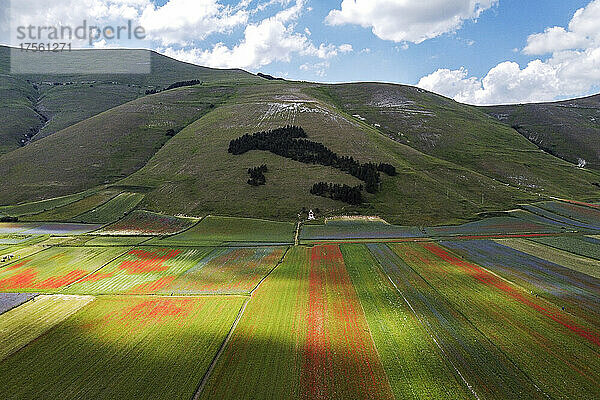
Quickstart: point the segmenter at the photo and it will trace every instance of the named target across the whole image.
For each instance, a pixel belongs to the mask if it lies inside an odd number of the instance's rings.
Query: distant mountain
[[[519,133],[545,151],[556,156],[575,164],[582,164],[589,168],[600,169],[600,94],[588,97],[557,102],[501,106],[481,107],[482,111],[513,127]]]

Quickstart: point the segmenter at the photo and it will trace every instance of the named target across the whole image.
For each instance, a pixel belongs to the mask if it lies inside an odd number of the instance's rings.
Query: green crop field
[[[504,244],[518,250],[552,262],[595,277],[600,279],[600,261],[570,253],[556,248],[532,241],[523,239],[501,239],[496,241],[499,243]]]
[[[121,236],[117,237],[109,236],[98,236],[96,237],[90,237],[85,243],[86,245],[91,246],[131,246],[140,244],[149,240],[149,237],[135,236]]]
[[[140,193],[134,193],[126,192],[120,194],[97,207],[71,219],[74,221],[86,223],[107,223],[116,221],[124,216],[141,202],[144,197],[144,195]]]
[[[597,352],[598,338],[579,318],[561,312],[559,308],[496,276],[476,265],[462,260],[437,245],[403,245],[394,245],[393,249],[426,284],[427,290],[436,295],[439,301],[443,299],[453,309],[480,335],[484,335],[485,341],[481,343],[495,353],[497,358],[486,359],[481,369],[472,370],[471,383],[483,385],[474,390],[486,391],[497,389],[496,397],[505,398],[509,390],[516,390],[515,397],[544,397],[544,393],[553,398],[594,398],[600,395],[599,376],[600,359]],[[493,377],[489,376],[482,380],[483,371],[504,367],[504,372]],[[509,385],[494,386],[493,382],[504,382]],[[457,323],[452,319],[443,323],[449,325]],[[477,350],[468,346],[469,351]]]
[[[480,330],[473,326],[473,322],[452,304],[446,296],[440,295],[438,288],[420,274],[413,263],[405,257],[401,258],[386,245],[369,245],[372,253],[381,264],[384,272],[402,294],[403,298],[417,317],[420,323],[435,342],[439,352],[443,354],[447,366],[459,376],[463,386],[467,387],[472,397],[480,396],[487,398],[524,397],[535,397],[536,391],[534,383],[523,372],[516,368],[513,362],[485,336]],[[392,249],[413,249],[408,245],[399,246]],[[415,258],[420,262],[427,261],[427,258]]]
[[[233,336],[202,393],[201,398],[239,399],[248,398],[303,398],[386,399],[393,398],[389,382],[375,349],[359,299],[347,273],[338,246],[319,246],[312,248],[296,248],[290,251],[284,262],[256,292],[250,301]],[[259,368],[253,367],[259,362],[265,367]]]
[[[396,399],[416,399],[469,398],[469,391],[457,378],[453,369],[449,364],[424,325],[419,320],[420,316],[414,313],[402,295],[390,281],[366,246],[361,244],[344,244],[342,250],[347,267],[364,309],[369,326]]]
[[[95,232],[95,234],[102,235],[172,235],[189,228],[199,221],[195,218],[179,217],[168,216],[141,210],[135,210],[122,219]]]
[[[236,69],[213,69],[186,63],[146,50],[96,49],[69,52],[29,52],[36,68],[64,67],[64,74],[12,74],[8,46],[0,47],[0,400],[74,399],[301,400],[504,399],[596,400],[600,398],[600,166],[597,139],[600,95],[551,103],[477,107],[416,87],[387,83],[322,83],[288,80]],[[235,30],[278,7],[286,9],[273,17],[292,37],[304,1],[245,1],[214,8],[235,18]],[[293,56],[328,58],[318,65],[366,56],[368,50],[319,42],[305,29],[307,50],[293,49]],[[486,100],[487,80],[465,75],[467,70],[448,71],[470,85],[453,87],[462,94],[481,84],[473,96]],[[133,53],[147,57],[148,74],[117,73]],[[245,43],[216,45],[222,64],[230,64]],[[113,74],[73,73],[71,69],[110,60]],[[178,57],[210,58],[208,53],[189,54],[176,45]],[[171,5],[162,1],[146,14],[168,11]],[[300,68],[300,75],[318,72],[307,63]],[[441,41],[459,38],[439,32]],[[484,13],[489,4],[472,12]]]
[[[41,391],[48,397],[230,399],[304,398],[339,399],[490,399],[521,398],[592,399],[600,395],[598,313],[600,290],[593,269],[597,260],[558,249],[556,243],[568,244],[576,240],[594,246],[593,239],[571,233],[503,239],[486,236],[491,222],[467,225],[471,230],[481,226],[481,235],[458,236],[449,241],[423,236],[414,241],[395,227],[381,232],[398,238],[371,239],[365,243],[343,243],[344,230],[318,240],[344,244],[275,246],[294,224],[236,218],[213,218],[203,227],[199,224],[175,236],[99,236],[92,234],[61,236],[2,235],[6,247],[0,253],[15,256],[0,266],[0,292],[41,294],[0,314],[0,398],[33,400]],[[353,236],[370,237],[375,232],[362,224],[351,224]],[[234,220],[246,225],[224,237]],[[205,246],[211,241],[240,243],[247,245]],[[255,241],[267,239],[273,231],[271,246],[258,246]],[[258,222],[268,232],[251,232]],[[179,247],[168,244],[173,237],[185,244]],[[533,241],[552,238],[554,246]]]
[[[383,221],[379,220],[370,221],[352,220],[331,220],[322,225],[312,224],[303,224],[299,237],[304,242],[328,239],[336,239],[340,240],[349,239],[380,239],[410,237],[418,237],[422,236],[421,230],[416,227],[406,227],[387,224]]]
[[[15,261],[24,258],[28,257],[45,249],[46,248],[42,246],[30,245],[23,246],[20,245],[8,246],[0,248],[0,259],[5,256],[12,255],[12,259],[0,262],[0,268],[6,266]]]
[[[582,256],[595,259],[600,261],[600,243],[594,243],[579,237],[560,237],[558,238],[548,237],[538,238],[531,239],[537,242]]]
[[[111,189],[107,189],[83,198],[83,199],[40,213],[27,216],[20,220],[29,221],[66,221],[71,220],[75,217],[99,206],[116,196],[119,192]]]
[[[0,207],[0,215],[21,216],[26,215],[37,214],[60,207],[62,207],[82,199],[91,194],[90,192],[86,191],[65,196],[53,198],[46,200],[21,204],[12,206],[6,206]]]
[[[66,319],[94,299],[90,296],[41,295],[25,304],[0,315],[0,361],[16,352],[33,340],[37,338],[57,324]],[[3,373],[3,383],[4,379],[5,375]]]
[[[117,297],[99,297],[73,316],[59,324],[25,348],[0,362],[0,375],[3,383],[0,387],[0,397],[4,399],[28,399],[39,398],[41,392],[45,398],[77,399],[87,398],[102,399],[133,398],[160,399],[190,399],[213,357],[222,342],[243,302],[242,298],[191,298]]]
[[[223,242],[258,243],[262,242],[269,243],[292,243],[294,239],[294,231],[295,227],[293,223],[244,218],[221,217],[213,216],[207,216],[194,226],[182,233],[170,237],[153,240],[149,243],[159,245],[189,245],[194,243],[203,242],[211,244],[218,244]]]

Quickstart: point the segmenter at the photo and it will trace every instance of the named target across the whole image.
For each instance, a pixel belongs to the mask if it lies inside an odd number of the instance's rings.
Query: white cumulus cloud
[[[342,0],[341,9],[332,9],[326,18],[326,23],[333,25],[353,24],[372,29],[374,35],[382,39],[397,42],[407,42],[420,43],[424,41],[458,29],[467,20],[478,18],[482,12],[492,7],[499,0],[429,0],[425,1],[413,0]]]
[[[277,61],[290,62],[292,55],[310,56],[322,59],[328,59],[336,56],[341,53],[347,53],[353,50],[351,44],[343,44],[339,46],[331,44],[322,44],[315,46],[305,33],[295,32],[295,24],[302,12],[306,0],[297,0],[294,4],[272,16],[255,23],[246,25],[244,36],[239,43],[231,47],[219,42],[210,49],[188,48],[177,49],[172,47],[167,47],[161,50],[164,54],[184,61],[196,63],[212,67],[231,68],[257,68]]]
[[[531,55],[548,55],[547,59],[535,59],[522,68],[517,63],[508,61],[496,65],[482,78],[468,76],[467,70],[463,68],[458,70],[440,69],[424,77],[419,81],[418,86],[470,104],[494,104],[545,101],[551,101],[559,97],[584,95],[594,88],[600,85],[600,13],[600,0],[594,0],[574,14],[567,29],[560,27],[547,28],[544,32],[530,35],[523,53]]]
[[[226,32],[238,26],[245,24],[248,20],[248,12],[243,8],[238,7],[234,8],[221,4],[216,0],[171,0],[160,7],[152,4],[145,7],[139,20],[140,24],[146,29],[149,37],[165,45],[178,44],[188,44],[195,40],[204,40],[209,34]]]

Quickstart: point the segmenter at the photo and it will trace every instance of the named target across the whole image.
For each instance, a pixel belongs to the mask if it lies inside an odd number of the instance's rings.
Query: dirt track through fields
[[[231,339],[236,328],[244,313],[251,298],[254,293],[260,286],[284,260],[289,249],[288,247],[278,262],[269,272],[269,273],[262,278],[251,292],[242,306],[229,332],[211,363],[192,398],[192,400],[198,400],[200,397],[219,359],[223,353]]]

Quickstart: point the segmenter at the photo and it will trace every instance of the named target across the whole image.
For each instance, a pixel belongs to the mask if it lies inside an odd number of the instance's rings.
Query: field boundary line
[[[237,316],[229,332],[211,363],[192,397],[192,400],[198,400],[204,389],[218,361],[231,339],[238,324],[242,317],[247,306],[252,298],[253,294],[260,286],[272,273],[276,268],[282,264],[284,259],[290,248],[291,247],[287,247],[286,250],[280,259],[276,264],[258,283],[253,290],[251,290]]]
[[[283,261],[288,252],[290,247],[288,246],[278,262],[275,265],[257,284],[249,293],[251,298],[253,294],[256,290],[257,290],[264,280],[266,280],[272,273]]]
[[[100,266],[96,270],[92,271],[81,278],[63,287],[60,292],[64,292],[63,291],[68,289],[72,286],[86,278],[91,275],[99,271],[117,259],[124,255],[129,251],[133,250],[136,246],[125,246],[128,248],[124,252],[120,253],[116,256]]]
[[[76,221],[74,221],[74,219],[88,212],[96,209],[106,204],[121,194],[125,192],[123,191],[117,191],[117,193],[103,202],[92,208],[82,212],[70,218],[66,221],[67,223],[71,222],[72,223],[80,223],[82,222]],[[103,224],[103,226],[99,228],[92,232],[102,229],[102,227],[109,225],[110,224],[114,222],[108,222],[110,223]],[[98,194],[101,190],[97,192],[92,194],[93,195]],[[90,196],[84,197],[82,200],[88,197],[91,197],[91,194]],[[67,204],[67,206],[72,204],[75,202]],[[119,218],[117,221],[121,219],[123,218]]]
[[[108,297],[112,296],[119,297],[154,297],[177,298],[187,298],[202,297],[206,298],[213,297],[232,297],[249,298],[250,294],[245,292],[243,293],[202,293],[180,294],[173,294],[151,293],[143,294],[145,293],[135,294],[125,293],[98,293],[90,294],[97,297],[102,296]]]
[[[220,357],[224,351],[230,341],[237,326],[242,317],[251,297],[247,297],[239,312],[226,337],[215,355],[196,390],[192,396],[192,400],[198,400],[204,389]]]
[[[300,222],[299,220],[296,226],[295,237],[294,242],[294,246],[298,246],[299,244],[299,233],[301,224],[301,220]]]
[[[195,227],[208,217],[210,217],[210,213],[206,215],[201,217],[193,224],[187,228],[180,231],[176,233],[171,234],[162,236],[161,235],[153,236],[153,238],[158,238],[160,241],[160,238],[167,238],[175,236],[181,234],[190,230]]]
[[[40,295],[44,295],[44,293],[38,293],[32,292],[27,294],[31,294],[35,295],[33,296],[24,302],[20,304],[15,305],[10,308],[6,310],[2,313],[0,313],[0,315],[2,315],[16,308],[26,304],[30,302],[36,297]],[[13,292],[0,292],[0,295],[5,294],[13,294]]]
[[[96,293],[94,294],[90,294],[90,296],[99,297],[129,297],[133,298],[140,297],[168,298],[178,299],[201,298],[213,298],[217,297],[226,298],[242,298],[246,299],[250,298],[250,294],[201,294],[179,295],[157,294],[158,293],[140,294],[116,293]],[[65,295],[75,296],[79,294],[74,295],[68,294],[63,294]]]

